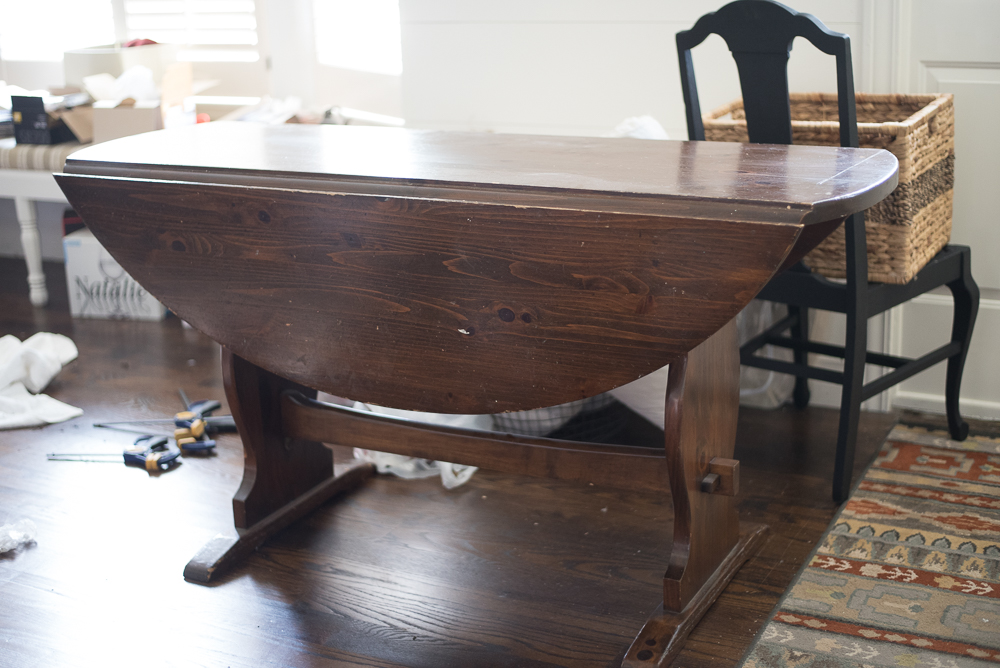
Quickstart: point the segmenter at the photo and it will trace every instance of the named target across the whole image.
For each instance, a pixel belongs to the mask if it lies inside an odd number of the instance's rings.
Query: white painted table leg
[[[42,265],[40,238],[37,226],[37,216],[35,204],[32,200],[22,197],[15,197],[16,213],[21,230],[21,241],[28,272],[28,281],[30,293],[30,301],[34,307],[44,307],[48,301],[48,295]]]

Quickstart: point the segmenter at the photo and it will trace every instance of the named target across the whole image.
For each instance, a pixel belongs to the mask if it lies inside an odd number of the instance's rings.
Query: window
[[[313,0],[313,9],[317,60],[322,64],[345,69],[399,76],[402,72],[399,0]]]
[[[262,96],[269,90],[266,50],[259,42],[255,0],[0,0],[0,78],[31,89],[63,85],[62,59],[64,51],[125,42],[134,39],[150,39],[160,43],[179,45],[178,60],[193,62],[195,79],[205,84],[212,83],[210,93],[217,96]]]
[[[60,61],[64,51],[107,44],[139,38],[189,46],[179,55],[183,60],[253,62],[259,59],[257,29],[254,0],[125,0],[121,3],[104,0],[0,0],[0,58],[10,61]],[[116,17],[124,27],[124,35],[115,35]],[[124,17],[115,16],[115,7],[124,8]]]
[[[25,61],[58,62],[62,60],[64,51],[91,46],[115,43],[114,17],[111,0],[0,0],[0,58],[7,61]]]

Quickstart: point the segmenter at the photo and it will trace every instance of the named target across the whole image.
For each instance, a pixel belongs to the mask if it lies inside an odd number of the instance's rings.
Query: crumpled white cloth
[[[35,525],[30,519],[25,519],[16,523],[0,525],[0,554],[11,551],[35,541],[35,537],[37,530]]]
[[[391,473],[399,477],[411,479],[431,477],[440,475],[443,486],[447,489],[453,489],[466,483],[479,468],[440,461],[434,461],[356,448],[355,456],[362,460],[374,463],[379,473]],[[431,424],[484,431],[493,431],[493,423],[491,415],[436,414],[402,410],[356,402],[353,408]]]
[[[669,372],[669,364],[648,375],[609,391],[618,400],[653,424],[663,430],[665,423],[665,405],[666,389]]]
[[[654,117],[647,115],[631,117],[624,120],[615,128],[609,136],[617,138],[625,137],[642,139],[661,140],[668,140],[668,135],[660,123]]]
[[[40,393],[59,372],[63,366],[76,358],[79,352],[72,340],[60,334],[40,332],[23,341],[12,335],[0,336],[0,429],[9,429],[38,426],[60,422],[82,415],[82,410],[59,401]]]

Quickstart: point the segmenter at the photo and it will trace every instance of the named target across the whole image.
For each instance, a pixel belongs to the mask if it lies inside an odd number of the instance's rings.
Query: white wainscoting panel
[[[972,343],[963,376],[961,391],[960,409],[965,416],[1000,420],[1000,342],[995,335],[1000,329],[1000,293],[990,291],[993,297],[982,299]],[[904,335],[900,352],[904,355],[915,356],[932,350],[950,339],[953,305],[950,293],[924,295],[900,307],[894,323]],[[944,413],[944,395],[946,363],[942,363],[900,384],[893,398],[893,406]]]

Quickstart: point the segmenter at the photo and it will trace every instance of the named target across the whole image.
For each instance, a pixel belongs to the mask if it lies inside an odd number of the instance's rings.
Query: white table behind
[[[17,146],[11,138],[0,140],[0,197],[13,199],[21,232],[21,242],[27,267],[31,303],[36,307],[44,307],[48,301],[48,294],[42,269],[41,243],[37,225],[36,202],[45,201],[66,203],[66,200],[52,175],[54,171],[60,171],[66,155],[81,147],[77,144],[66,144],[51,146]]]

